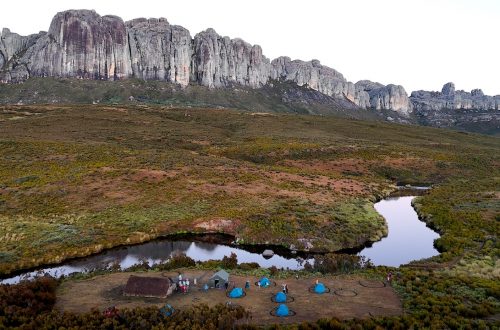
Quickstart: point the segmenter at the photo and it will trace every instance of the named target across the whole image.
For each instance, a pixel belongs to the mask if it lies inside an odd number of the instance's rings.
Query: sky
[[[180,25],[188,29],[192,35],[211,27],[224,36],[241,38],[250,43],[262,45],[264,55],[271,59],[284,55],[296,59],[306,60],[317,59],[323,64],[338,70],[351,82],[367,79],[385,84],[393,83],[404,86],[408,93],[415,90],[440,90],[443,84],[450,81],[455,83],[457,89],[469,90],[480,87],[488,95],[500,95],[500,0],[287,0],[253,0],[249,1],[227,0],[142,0],[138,1],[96,0],[24,0],[21,11],[16,1],[4,1],[0,9],[0,27],[7,27],[13,32],[24,35],[48,30],[52,18],[57,12],[69,9],[93,9],[102,15],[117,15],[126,20],[141,17],[166,17],[171,24]]]

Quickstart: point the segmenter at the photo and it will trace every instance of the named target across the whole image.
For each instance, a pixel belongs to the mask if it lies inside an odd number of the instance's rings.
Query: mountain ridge
[[[238,85],[257,89],[265,86],[276,80],[290,82],[312,89],[328,96],[349,102],[361,109],[396,111],[400,116],[410,118],[410,114],[432,117],[434,112],[445,109],[490,111],[497,112],[500,108],[500,96],[485,96],[479,88],[471,92],[455,91],[454,85],[446,84],[441,92],[414,91],[409,97],[403,86],[394,84],[385,85],[367,80],[362,80],[355,83],[349,81],[335,69],[322,65],[319,60],[303,61],[284,56],[271,60],[266,57],[259,45],[252,45],[239,38],[233,39],[219,35],[214,29],[209,28],[191,37],[189,30],[177,25],[171,25],[166,18],[139,18],[124,22],[120,17],[110,15],[102,16],[92,10],[69,10],[55,14],[48,31],[23,37],[4,28],[0,37],[0,81],[4,83],[19,83],[33,77],[50,77],[101,80],[121,80],[130,78],[165,81],[185,87],[193,83],[210,88],[226,88]]]

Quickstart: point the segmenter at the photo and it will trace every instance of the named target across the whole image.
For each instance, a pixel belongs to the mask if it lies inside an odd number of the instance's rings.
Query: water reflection
[[[197,261],[206,261],[211,259],[218,260],[233,253],[236,254],[239,262],[256,262],[262,267],[268,267],[275,266],[279,268],[292,269],[303,269],[304,259],[300,258],[290,259],[276,254],[272,257],[268,259],[264,258],[260,253],[251,252],[238,248],[226,245],[202,242],[160,240],[162,241],[154,241],[138,245],[109,250],[97,255],[68,262],[62,265],[46,268],[6,279],[0,282],[4,284],[13,284],[18,282],[23,279],[29,279],[46,274],[56,277],[64,276],[77,272],[87,272],[96,269],[105,269],[113,265],[119,265],[121,269],[127,269],[134,265],[145,261],[151,266],[164,262],[172,256],[176,254],[183,253]]]
[[[173,240],[165,239],[127,247],[112,249],[91,257],[74,260],[58,266],[50,267],[6,279],[0,283],[16,283],[23,279],[28,279],[48,273],[52,276],[57,277],[77,272],[86,272],[96,269],[105,269],[114,264],[120,265],[121,269],[126,269],[145,260],[150,266],[166,261],[173,255],[177,253],[183,253],[197,261],[206,261],[212,259],[218,260],[235,252],[239,262],[256,262],[262,267],[269,267],[274,266],[287,269],[303,269],[306,260],[313,264],[313,259],[304,259],[299,256],[289,258],[276,254],[270,258],[264,258],[259,250],[247,251],[241,248],[222,244],[184,240]],[[425,223],[421,222],[411,204],[413,196],[405,197],[388,198],[375,204],[375,208],[387,221],[390,235],[368,248],[363,249],[359,254],[370,258],[375,265],[397,266],[418,259],[426,258],[439,254],[433,246],[433,241],[440,236],[430,229],[426,227]]]
[[[389,232],[387,237],[369,247],[362,250],[359,254],[368,257],[376,265],[396,266],[396,267],[414,260],[427,258],[440,254],[433,246],[434,239],[439,238],[439,234],[427,227],[425,223],[419,220],[417,214],[410,203],[415,196],[405,196],[407,197],[388,198],[377,203],[374,206],[378,213],[382,215],[387,221]]]

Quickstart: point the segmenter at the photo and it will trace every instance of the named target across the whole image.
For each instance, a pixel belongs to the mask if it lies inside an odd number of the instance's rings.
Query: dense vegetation
[[[212,231],[236,234],[242,243],[269,243],[328,251],[361,245],[385,235],[384,222],[372,207],[373,201],[389,193],[396,183],[434,185],[432,191],[414,201],[419,214],[443,236],[435,242],[442,255],[399,268],[400,278],[394,285],[402,297],[406,313],[403,317],[341,322],[337,320],[319,321],[301,328],[348,328],[356,326],[372,329],[379,327],[409,328],[413,325],[440,328],[472,327],[478,328],[496,325],[487,319],[499,316],[499,245],[498,241],[500,205],[500,144],[497,138],[426,128],[345,119],[296,115],[263,115],[225,110],[196,109],[144,106],[7,106],[0,115],[0,270],[3,274],[19,269],[62,260],[72,256],[89,254],[110,246],[144,241],[167,233]],[[27,310],[21,304],[14,314],[4,305],[0,321],[13,327],[22,323],[32,328],[42,324],[77,325],[81,322],[121,322],[104,320],[99,313],[62,316],[51,309],[50,295],[36,295],[43,302]],[[361,270],[346,261],[324,259],[329,270],[358,271],[380,276],[389,270],[382,268]],[[1,287],[4,297],[19,295],[13,287]],[[193,265],[187,260],[178,260],[164,269]],[[156,311],[138,310],[128,312],[139,320],[141,313],[157,315]],[[237,271],[255,271],[254,265],[236,266]],[[224,268],[235,268],[234,261],[229,257],[224,260]],[[193,313],[205,313],[206,307],[194,307]],[[32,314],[28,319],[11,319],[21,315]],[[234,314],[208,309],[207,313]],[[236,318],[229,316],[225,322],[233,322]],[[319,268],[310,271],[329,271]]]

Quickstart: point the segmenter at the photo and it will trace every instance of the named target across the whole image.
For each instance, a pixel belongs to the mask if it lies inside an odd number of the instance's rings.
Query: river
[[[275,266],[279,268],[302,269],[306,261],[313,263],[313,259],[294,255],[290,253],[276,253],[270,258],[263,258],[262,253],[265,247],[254,248],[250,251],[234,245],[203,242],[192,240],[170,238],[151,241],[142,244],[111,249],[95,255],[68,261],[59,265],[42,268],[35,271],[29,271],[0,281],[3,284],[14,284],[23,279],[29,279],[45,274],[49,274],[55,277],[106,268],[114,264],[119,264],[122,269],[126,269],[145,260],[150,266],[163,262],[176,253],[183,253],[197,261],[205,261],[211,259],[220,259],[233,253],[237,254],[238,262],[256,262],[262,267],[268,267]],[[379,202],[374,205],[375,209],[385,218],[388,224],[388,236],[357,253],[367,257],[376,265],[397,266],[416,260],[430,257],[440,253],[433,247],[433,241],[440,236],[427,227],[424,222],[420,221],[410,202],[415,196],[406,196],[402,197],[390,197]]]

